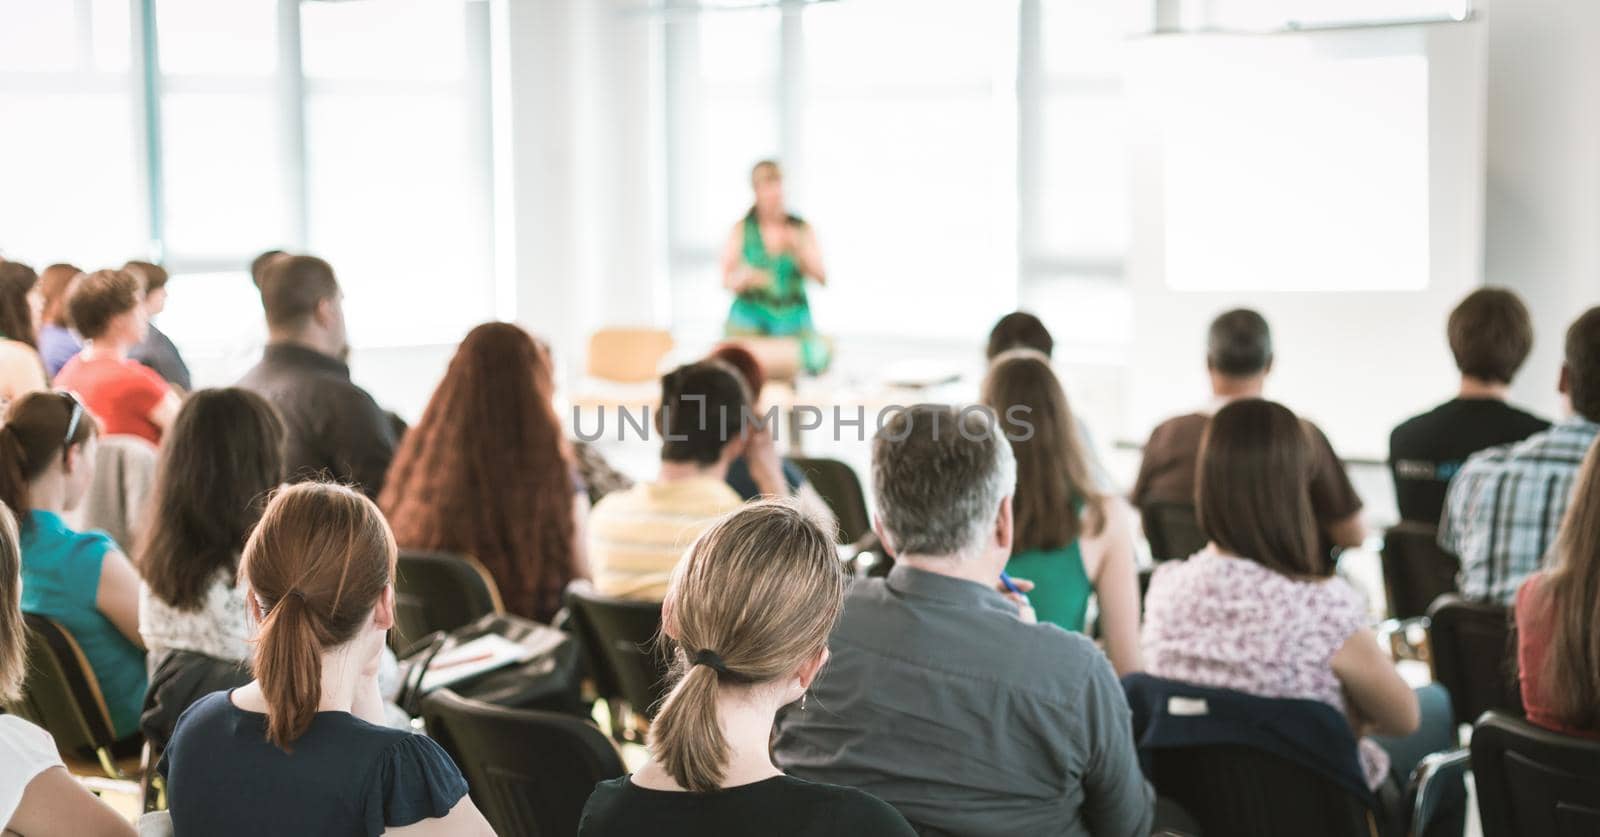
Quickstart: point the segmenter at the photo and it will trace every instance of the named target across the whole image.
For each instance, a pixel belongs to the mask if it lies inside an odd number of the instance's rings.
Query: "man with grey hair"
[[[922,834],[1145,836],[1152,826],[1154,795],[1139,770],[1127,701],[1108,659],[1084,636],[1024,620],[1017,604],[996,589],[1012,547],[1015,464],[1010,446],[990,415],[974,410],[921,404],[898,413],[881,427],[873,442],[873,481],[877,504],[876,530],[897,564],[886,578],[855,580],[829,644],[831,656],[804,703],[783,715],[775,748],[778,765],[798,778],[857,787],[894,805]]]

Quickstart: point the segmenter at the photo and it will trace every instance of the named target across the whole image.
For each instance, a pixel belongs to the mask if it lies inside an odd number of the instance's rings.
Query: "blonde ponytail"
[[[753,687],[789,676],[822,652],[842,606],[843,576],[831,535],[787,501],[768,501],[747,505],[712,527],[694,544],[676,569],[664,605],[663,637],[674,646],[673,685],[652,722],[649,739],[652,755],[680,786],[695,793],[720,789],[731,750],[719,723],[717,699],[722,687]]]

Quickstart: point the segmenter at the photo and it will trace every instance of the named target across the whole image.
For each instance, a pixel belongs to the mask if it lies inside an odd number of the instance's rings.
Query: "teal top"
[[[771,280],[766,286],[748,289],[738,294],[731,307],[725,329],[728,336],[791,336],[799,339],[802,352],[802,364],[809,372],[817,373],[827,366],[830,354],[828,343],[815,333],[806,292],[805,281],[791,252],[769,253],[762,238],[759,224],[752,211],[743,222],[742,260],[751,267],[768,275]],[[791,217],[791,225],[804,226],[800,219]]]
[[[116,735],[121,739],[138,731],[138,722],[147,686],[147,677],[144,652],[127,639],[99,610],[96,601],[103,559],[107,553],[119,550],[113,539],[101,532],[76,533],[57,515],[47,511],[31,510],[21,530],[22,578],[21,608],[24,612],[45,616],[61,624],[79,645],[95,675],[108,708]]]
[[[1005,568],[1010,576],[1031,580],[1035,586],[1027,595],[1040,622],[1054,624],[1068,631],[1084,632],[1087,604],[1094,590],[1085,568],[1079,542],[1075,540],[1063,547],[1049,550],[1030,550],[1013,554]],[[1074,502],[1073,514],[1081,514],[1082,502]]]

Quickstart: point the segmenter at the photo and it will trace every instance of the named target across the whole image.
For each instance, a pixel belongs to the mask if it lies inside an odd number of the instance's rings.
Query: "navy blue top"
[[[288,754],[266,740],[267,716],[235,707],[228,692],[215,692],[194,703],[181,716],[157,769],[167,780],[169,808],[177,837],[188,835],[327,835],[331,837],[376,836],[389,829],[445,816],[468,791],[465,778],[441,747],[425,736],[374,725],[343,711],[320,711]]]
[[[758,498],[761,494],[751,473],[746,459],[742,455],[730,463],[725,479],[727,484],[746,501]],[[781,469],[790,494],[796,493],[805,480],[804,472],[797,465],[787,458],[781,458]]]

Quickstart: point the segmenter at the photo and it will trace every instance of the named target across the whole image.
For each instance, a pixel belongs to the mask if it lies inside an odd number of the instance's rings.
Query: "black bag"
[[[581,699],[581,661],[578,647],[570,636],[556,628],[509,614],[488,614],[474,622],[446,633],[441,631],[417,644],[401,663],[403,683],[395,702],[411,717],[420,716],[423,693],[421,682],[433,660],[441,653],[487,634],[497,634],[511,641],[540,651],[530,660],[490,671],[451,684],[448,688],[464,697],[505,707],[559,712],[587,718],[591,709]]]

